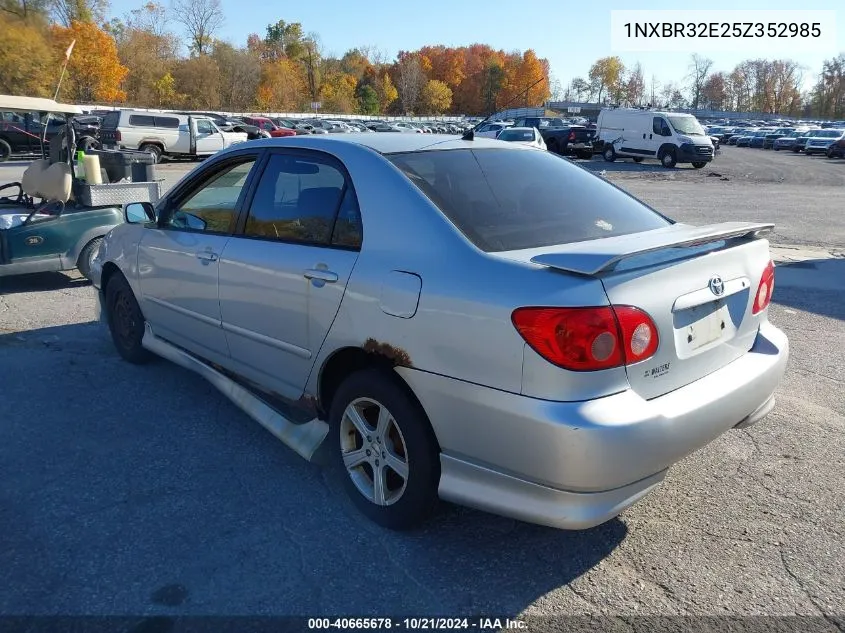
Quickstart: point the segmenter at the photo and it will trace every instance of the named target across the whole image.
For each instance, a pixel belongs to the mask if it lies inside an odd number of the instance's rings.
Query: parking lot
[[[712,164],[698,171],[685,165],[668,171],[654,163],[577,161],[679,221],[700,224],[733,220],[772,221],[778,226],[771,240],[778,267],[770,319],[790,336],[791,360],[773,412],[754,428],[731,431],[675,467],[657,492],[606,524],[584,532],[555,531],[448,505],[422,530],[405,534],[382,531],[358,514],[344,494],[339,473],[307,463],[248,418],[204,380],[164,361],[138,367],[120,361],[106,332],[93,321],[94,300],[92,288],[76,273],[0,279],[0,472],[0,570],[0,615],[189,615],[549,615],[819,615],[804,630],[845,630],[845,395],[845,161],[725,146]],[[196,164],[172,162],[158,168],[169,187]],[[24,163],[0,164],[0,184],[19,179]],[[636,621],[625,620],[619,626],[637,628]]]

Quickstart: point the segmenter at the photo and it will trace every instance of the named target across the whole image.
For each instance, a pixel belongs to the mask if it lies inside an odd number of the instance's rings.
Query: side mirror
[[[124,218],[127,223],[140,223],[155,222],[156,218],[155,210],[152,204],[148,202],[138,202],[124,205]]]

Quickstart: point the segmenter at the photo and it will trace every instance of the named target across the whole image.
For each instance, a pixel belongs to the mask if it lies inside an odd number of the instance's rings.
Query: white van
[[[657,158],[664,167],[671,168],[678,163],[691,163],[694,168],[700,169],[713,160],[714,152],[712,141],[694,115],[636,109],[604,109],[598,114],[595,147],[610,163],[618,158],[630,158],[639,163],[645,158]]]
[[[104,149],[125,149],[145,151],[153,155],[157,163],[163,157],[207,157],[236,143],[246,141],[248,137],[247,133],[221,131],[208,116],[124,109],[107,113],[102,121],[99,134],[100,142]]]

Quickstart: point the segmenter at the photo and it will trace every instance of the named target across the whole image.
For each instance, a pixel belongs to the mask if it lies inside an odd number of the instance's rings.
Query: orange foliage
[[[52,42],[57,55],[64,62],[65,52],[72,41],[76,41],[67,69],[59,100],[83,103],[102,102],[119,102],[126,99],[126,94],[122,89],[122,84],[129,70],[120,63],[116,42],[110,35],[91,22],[80,22],[74,21],[69,28],[56,25],[51,26]]]

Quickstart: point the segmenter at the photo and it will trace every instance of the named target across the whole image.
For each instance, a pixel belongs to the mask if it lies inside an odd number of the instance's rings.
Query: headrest
[[[336,187],[321,187],[302,190],[299,194],[298,209],[304,216],[315,215],[319,216],[324,214],[327,209],[335,210],[339,203],[342,190]]]
[[[72,180],[71,169],[69,165],[65,163],[54,163],[47,168],[41,176],[41,180],[40,184],[42,191],[42,197],[48,201],[58,201],[66,204],[70,198],[72,190]]]
[[[40,159],[32,162],[25,170],[21,179],[21,189],[27,195],[34,198],[43,198],[44,196],[40,188],[42,175],[45,170],[49,167],[50,163],[48,159]]]

